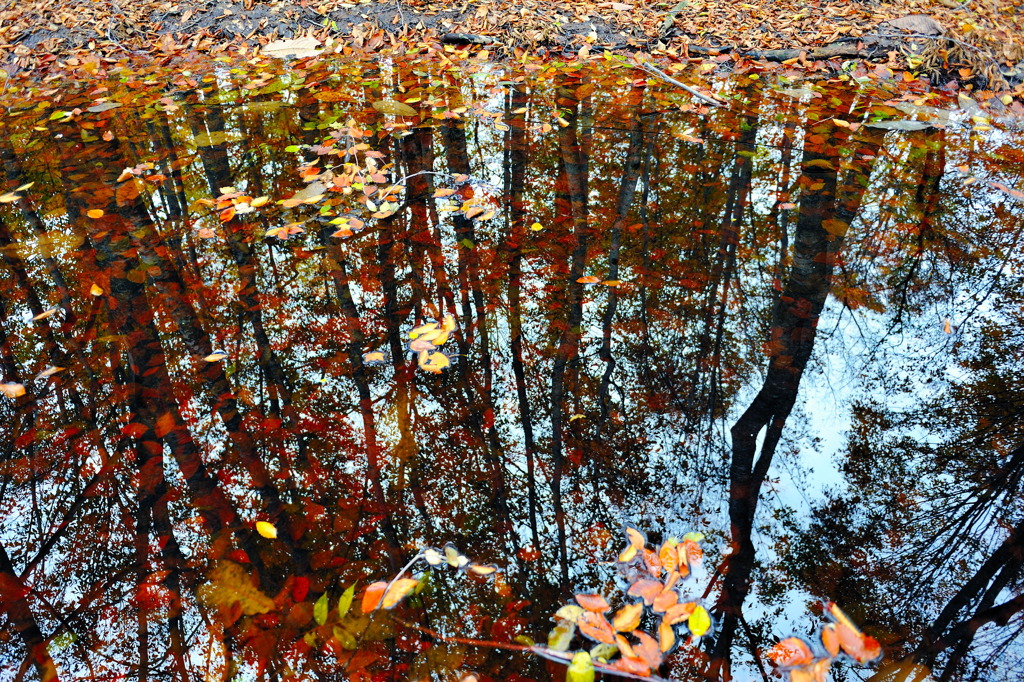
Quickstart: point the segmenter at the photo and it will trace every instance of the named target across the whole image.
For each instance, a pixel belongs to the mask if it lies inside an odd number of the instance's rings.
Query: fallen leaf
[[[809,645],[802,639],[795,637],[789,637],[775,644],[765,655],[774,665],[787,668],[805,665],[812,662],[814,657]]]
[[[389,115],[406,116],[415,116],[418,114],[417,110],[404,103],[393,100],[380,100],[372,103],[372,107],[378,112]]]
[[[311,37],[303,37],[305,38],[272,41],[261,49],[261,53],[267,56],[284,59],[291,58],[299,59],[316,56],[320,54],[321,50],[317,49],[319,45],[319,41]]]
[[[268,522],[262,521],[257,521],[255,525],[258,533],[264,538],[273,539],[277,538],[277,531],[274,525]]]
[[[9,398],[16,398],[25,395],[26,390],[23,384],[17,383],[0,383],[0,394],[2,394]]]
[[[580,606],[586,610],[599,613],[604,613],[610,611],[610,606],[604,597],[599,594],[575,594],[575,599]]]

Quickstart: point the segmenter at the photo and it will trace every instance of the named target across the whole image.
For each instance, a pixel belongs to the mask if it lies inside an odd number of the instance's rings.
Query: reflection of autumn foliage
[[[612,578],[598,567],[624,517],[663,517],[668,535],[683,521],[712,529],[708,550],[730,542],[735,548],[699,599],[680,599],[648,566],[631,609],[571,622],[608,640],[641,629],[658,646],[643,664],[679,679],[756,669],[774,637],[762,608],[773,595],[749,590],[765,573],[756,534],[787,438],[800,429],[800,395],[819,355],[843,343],[831,325],[855,313],[868,344],[881,328],[950,337],[935,320],[970,321],[947,307],[949,289],[998,292],[1000,313],[1016,320],[1010,286],[1017,279],[1012,242],[1020,208],[1004,193],[976,230],[960,223],[991,196],[954,191],[943,160],[967,163],[960,133],[890,134],[849,123],[863,112],[847,91],[800,107],[770,87],[721,85],[745,102],[737,111],[704,112],[627,68],[564,67],[489,73],[480,62],[311,63],[285,76],[259,64],[191,74],[171,94],[135,73],[105,86],[69,84],[59,115],[21,107],[4,120],[0,146],[11,200],[0,204],[0,344],[3,513],[0,582],[11,666],[36,666],[41,677],[122,675],[187,680],[226,671],[290,668],[305,678],[473,669],[495,677],[505,660],[483,647],[442,639],[501,643],[551,628],[547,619],[571,594],[616,594]],[[907,525],[889,531],[902,545],[924,547],[933,536],[915,519],[912,499],[881,505],[892,480],[947,474],[989,498],[969,520],[980,536],[998,522],[1016,529],[1018,401],[986,398],[989,387],[1011,396],[1011,362],[1020,342],[994,322],[983,338],[1001,349],[994,359],[981,348],[961,369],[978,379],[952,395],[979,410],[971,429],[950,431],[950,444],[988,433],[984,447],[959,446],[932,462],[904,442],[917,468],[876,467],[868,411],[858,412],[847,472],[873,510],[895,508]],[[980,558],[966,568],[920,559],[936,580],[966,579],[942,617],[907,619],[906,641],[922,642],[921,659],[964,646],[968,625],[1010,619],[996,586],[1014,586],[1018,541],[978,540]],[[395,621],[338,608],[349,588],[396,574],[414,552],[455,537],[481,568],[500,562],[503,574],[438,574],[392,594]],[[846,556],[830,584],[812,560],[795,585],[873,615],[876,590],[853,590],[873,568]],[[694,634],[697,601],[709,618],[701,647],[673,648],[664,642]],[[936,404],[918,415],[922,430],[950,415]],[[121,108],[88,111],[98,97],[125,101]],[[658,561],[672,563],[669,538],[658,538]],[[831,527],[826,547],[845,547],[849,539]],[[535,661],[521,671],[532,680],[549,674]],[[930,596],[915,595],[915,609],[927,612]],[[895,573],[877,573],[878,592]],[[790,530],[766,521],[765,534]]]

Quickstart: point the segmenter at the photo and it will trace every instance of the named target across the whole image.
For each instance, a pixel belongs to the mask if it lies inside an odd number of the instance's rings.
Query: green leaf
[[[354,597],[356,584],[354,582],[345,590],[339,599],[337,608],[339,618],[344,618],[349,611],[352,605]]]
[[[286,147],[285,147],[284,151],[287,152],[299,152],[302,148],[298,145],[290,145]]]
[[[469,238],[465,238],[458,243],[468,249],[473,249],[476,245]]]
[[[318,625],[324,625],[327,621],[329,606],[328,592],[324,592],[316,602],[314,606],[314,618]]]

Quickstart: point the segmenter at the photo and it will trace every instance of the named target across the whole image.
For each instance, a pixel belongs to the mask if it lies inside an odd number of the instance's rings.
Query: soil
[[[247,52],[274,40],[311,35],[321,40],[349,41],[361,48],[376,35],[461,40],[449,34],[469,34],[460,39],[492,44],[510,51],[516,46],[537,51],[575,53],[582,49],[640,50],[677,56],[715,54],[730,51],[758,59],[804,62],[808,59],[879,59],[933,74],[938,81],[959,80],[997,89],[1020,88],[1024,75],[1024,0],[904,0],[897,2],[842,0],[756,0],[756,4],[727,0],[692,0],[660,2],[572,2],[561,0],[464,0],[457,2],[409,0],[19,0],[0,10],[0,65],[10,74],[44,68],[59,60],[88,53],[111,59],[167,53],[174,44],[195,50]],[[390,45],[390,40],[380,40],[376,48]]]

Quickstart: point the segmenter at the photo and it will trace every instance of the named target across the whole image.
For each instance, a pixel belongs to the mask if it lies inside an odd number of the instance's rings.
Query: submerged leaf
[[[418,113],[416,109],[404,103],[393,100],[381,100],[372,103],[373,108],[379,112],[384,114],[402,116],[416,116]]]

